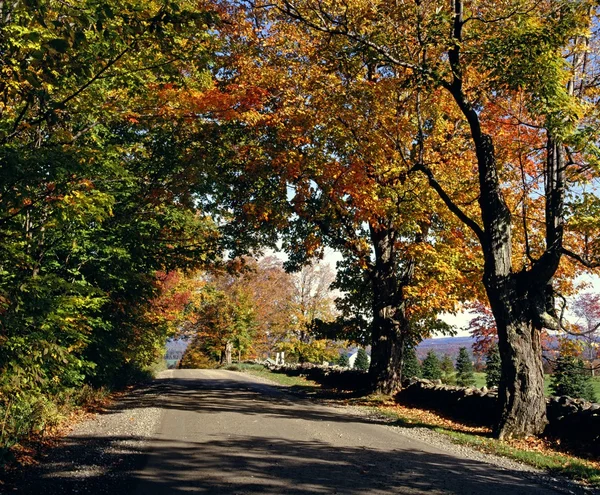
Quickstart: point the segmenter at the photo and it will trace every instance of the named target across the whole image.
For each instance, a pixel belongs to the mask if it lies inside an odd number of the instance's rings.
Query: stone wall
[[[497,407],[497,390],[484,388],[465,388],[456,386],[444,385],[439,380],[433,381],[414,378],[406,382],[402,391],[397,394],[396,399],[400,403],[430,409],[450,418],[475,425],[492,427],[496,423]],[[574,445],[579,451],[583,450],[600,457],[600,405],[577,399],[566,397],[552,397],[547,399],[547,415],[549,423],[545,432],[546,436],[560,440],[563,445]],[[318,383],[327,388],[365,392],[368,388],[368,375],[363,372],[345,368],[307,364],[288,364],[281,366],[269,366],[274,371],[293,376],[301,375]]]
[[[411,379],[397,396],[399,402],[427,408],[438,412],[454,419],[482,426],[493,426],[495,422],[497,395],[497,390],[466,388],[444,385],[440,381],[433,382],[421,379]],[[560,440],[563,445],[572,445],[579,450],[583,450],[600,457],[600,404],[563,396],[547,398],[547,415],[549,423],[544,433],[545,436]]]

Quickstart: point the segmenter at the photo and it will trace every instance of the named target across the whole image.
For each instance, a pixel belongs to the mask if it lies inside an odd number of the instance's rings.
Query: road
[[[18,493],[99,493],[148,495],[196,493],[203,494],[482,494],[544,494],[559,493],[539,481],[539,477],[463,457],[456,451],[446,450],[401,434],[398,430],[358,414],[292,397],[250,375],[222,370],[178,370],[163,373],[150,392],[128,398],[103,419],[92,433],[76,433],[67,439],[59,454],[50,455],[46,463],[30,474]],[[158,411],[155,421],[143,422],[149,411]],[[138,438],[143,424],[146,438]],[[127,435],[137,437],[130,444]]]

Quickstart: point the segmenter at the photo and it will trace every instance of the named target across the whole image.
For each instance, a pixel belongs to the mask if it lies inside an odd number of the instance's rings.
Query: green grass
[[[302,376],[289,376],[283,373],[273,372],[269,370],[261,365],[246,365],[242,364],[234,366],[239,366],[239,371],[243,371],[253,375],[265,378],[275,382],[281,385],[303,390],[315,389],[319,387],[317,383]]]
[[[495,439],[476,435],[453,431],[438,427],[433,429],[446,435],[456,443],[473,447],[479,450],[513,459],[546,471],[589,483],[600,487],[600,469],[589,462],[581,459],[563,454],[551,452],[546,453],[521,449]]]
[[[475,375],[476,387],[480,388],[486,386],[485,376],[485,372],[476,372]],[[592,383],[595,393],[596,399],[600,401],[600,377],[592,377]],[[545,393],[547,397],[552,396],[552,392],[550,387],[552,376],[547,374],[545,376]]]

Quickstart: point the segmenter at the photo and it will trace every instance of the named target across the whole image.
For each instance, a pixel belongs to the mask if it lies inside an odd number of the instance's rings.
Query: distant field
[[[476,387],[480,388],[486,385],[485,378],[485,373],[481,372],[475,372]],[[597,400],[600,400],[600,377],[595,377],[593,380],[593,385],[595,393]],[[545,375],[545,392],[547,396],[551,395],[550,387],[551,379],[551,375]]]

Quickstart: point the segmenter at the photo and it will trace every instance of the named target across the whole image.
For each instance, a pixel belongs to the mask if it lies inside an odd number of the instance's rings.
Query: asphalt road
[[[90,433],[76,435],[66,443],[59,455],[50,456],[46,466],[41,466],[16,493],[98,493],[150,495],[161,494],[387,494],[559,494],[532,475],[465,458],[458,454],[403,435],[393,428],[339,408],[328,407],[293,397],[248,375],[220,370],[178,370],[163,373],[150,393],[134,396],[121,403],[117,411],[120,423],[131,421],[131,432],[115,427],[116,416]],[[142,422],[149,410],[159,411],[156,421]],[[126,437],[133,434],[140,443],[133,446]],[[140,424],[145,424],[145,439],[139,439]]]

